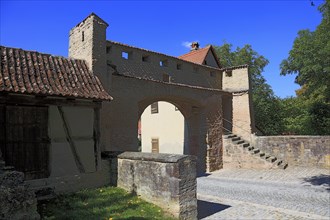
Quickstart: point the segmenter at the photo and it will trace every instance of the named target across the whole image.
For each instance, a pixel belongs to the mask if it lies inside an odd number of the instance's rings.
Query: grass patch
[[[157,206],[147,202],[134,195],[127,193],[124,189],[113,187],[103,187],[103,188],[83,190],[73,194],[59,196],[55,199],[47,201],[43,201],[38,204],[38,210],[43,220],[44,219],[69,219],[71,220],[76,219],[83,220],[81,219],[96,220],[124,220],[131,219],[142,220],[155,219],[174,220],[175,218],[167,217],[163,210]]]

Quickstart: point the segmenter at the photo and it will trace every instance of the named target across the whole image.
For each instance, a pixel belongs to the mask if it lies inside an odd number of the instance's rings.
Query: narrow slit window
[[[161,60],[159,64],[161,67],[165,67],[168,66],[168,61],[166,60]]]
[[[151,152],[154,153],[159,153],[159,138],[152,138],[151,141],[152,147]]]
[[[83,43],[85,39],[84,32],[85,31],[82,31],[82,41]]]
[[[215,77],[216,75],[217,74],[213,71],[210,72],[210,77]]]
[[[181,70],[182,68],[182,64],[177,64],[177,70]]]
[[[159,111],[158,106],[158,102],[155,102],[151,104],[151,114],[157,114]]]
[[[106,48],[106,52],[108,55],[111,51],[111,46],[107,46]]]

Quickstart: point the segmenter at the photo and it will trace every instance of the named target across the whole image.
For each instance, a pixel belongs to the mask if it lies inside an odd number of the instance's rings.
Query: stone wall
[[[270,163],[256,155],[251,154],[248,150],[249,149],[233,144],[231,140],[232,139],[229,139],[223,138],[223,168],[234,168],[255,169],[269,169],[274,167],[272,163]]]
[[[22,220],[29,219],[40,219],[40,216],[37,211],[37,200],[34,193],[28,186],[24,181],[24,175],[22,172],[12,171],[2,172],[0,168],[0,219],[14,219],[18,220],[18,219]]]
[[[255,136],[254,145],[262,151],[269,153],[283,160],[289,164],[289,166],[302,166],[311,167],[330,168],[330,136],[266,136],[261,136],[256,138]]]
[[[159,206],[169,213],[180,219],[197,219],[196,177],[196,157],[184,155],[164,154],[141,153],[135,152],[126,152],[118,155],[118,186],[138,195],[141,195],[142,198]]]

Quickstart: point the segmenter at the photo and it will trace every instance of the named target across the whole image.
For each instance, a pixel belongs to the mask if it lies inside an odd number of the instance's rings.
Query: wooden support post
[[[63,111],[62,106],[58,106],[58,109],[62,119],[63,123],[64,130],[66,135],[66,138],[69,143],[72,153],[73,154],[76,165],[80,173],[85,173],[85,170],[83,165],[77,152],[75,144],[73,140],[72,140],[70,128],[68,124]]]
[[[100,108],[94,108],[94,123],[93,130],[94,146],[95,164],[96,171],[100,170],[101,168],[101,158],[100,141]]]

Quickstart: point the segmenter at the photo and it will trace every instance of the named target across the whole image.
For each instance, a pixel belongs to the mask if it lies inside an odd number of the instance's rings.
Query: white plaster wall
[[[175,106],[169,103],[165,102],[158,102],[159,113],[155,114],[151,114],[151,107],[150,105],[146,108],[141,117],[142,139],[142,145],[141,152],[151,152],[151,142],[152,138],[159,138],[159,153],[164,153],[183,154],[184,138],[184,117],[179,110],[175,112]]]
[[[95,172],[95,162],[94,149],[93,130],[94,112],[93,108],[69,107],[63,107],[63,111],[70,129],[71,135],[76,147],[78,154],[85,169],[86,173]],[[59,112],[57,106],[49,106],[49,136],[51,140],[50,153],[50,176],[55,177],[78,174],[79,172],[76,166],[70,146],[67,140],[63,125],[63,122]]]

